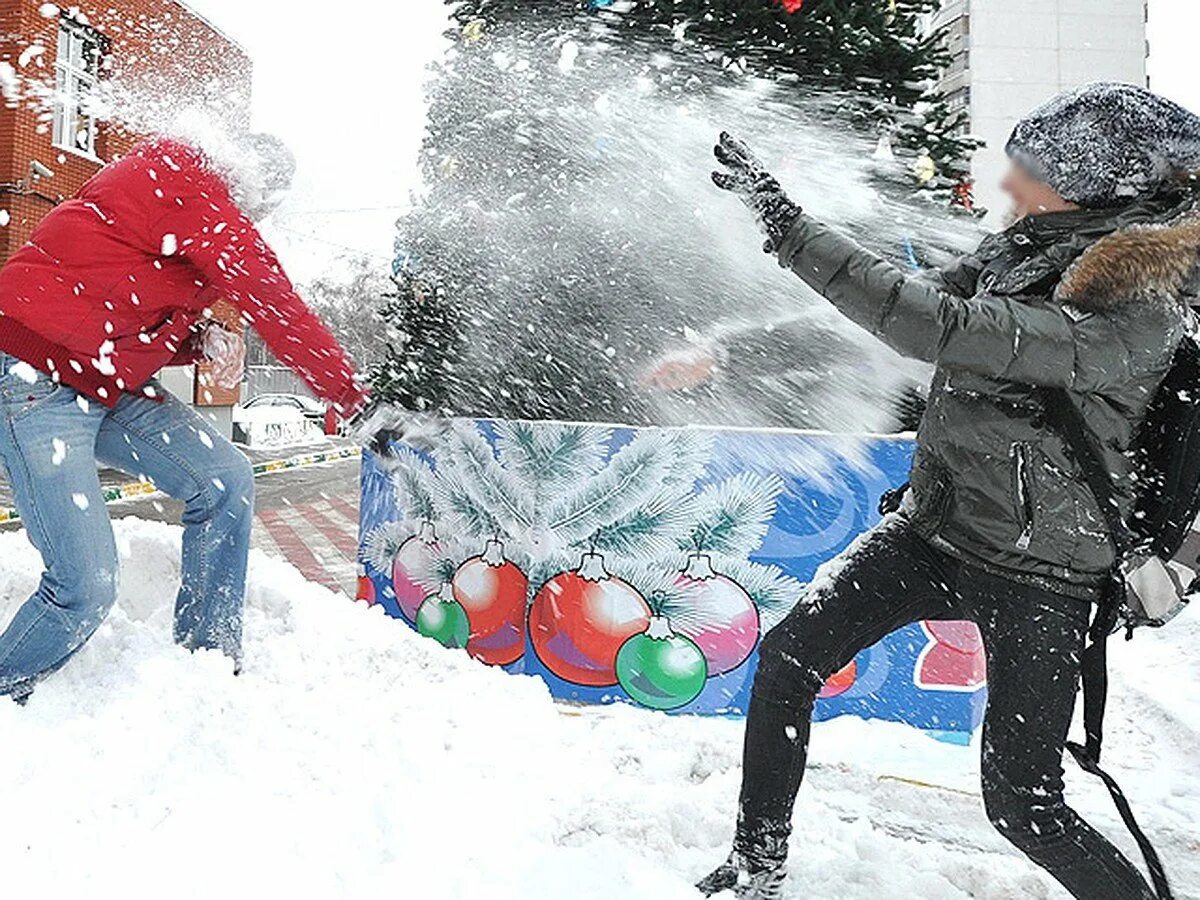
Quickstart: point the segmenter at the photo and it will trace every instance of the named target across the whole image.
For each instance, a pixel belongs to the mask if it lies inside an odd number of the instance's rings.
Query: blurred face
[[[1036,179],[1019,163],[1013,162],[1001,183],[1001,188],[1008,194],[1012,201],[1011,215],[1013,222],[1028,216],[1077,209],[1078,205],[1065,200],[1050,186]]]

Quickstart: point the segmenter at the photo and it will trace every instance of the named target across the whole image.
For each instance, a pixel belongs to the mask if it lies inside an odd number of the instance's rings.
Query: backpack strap
[[[1108,640],[1118,626],[1125,586],[1119,572],[1115,572],[1106,589],[1089,632],[1089,643],[1082,655],[1081,666],[1084,700],[1085,743],[1067,742],[1067,748],[1083,770],[1102,779],[1124,823],[1141,851],[1159,900],[1172,900],[1173,896],[1164,866],[1154,847],[1137,822],[1127,798],[1115,779],[1100,766],[1109,681],[1107,659]],[[1100,450],[1080,411],[1066,390],[1042,391],[1048,420],[1064,439],[1081,465],[1086,481],[1102,512],[1119,559],[1134,549],[1137,543],[1132,531],[1121,515],[1113,487]]]

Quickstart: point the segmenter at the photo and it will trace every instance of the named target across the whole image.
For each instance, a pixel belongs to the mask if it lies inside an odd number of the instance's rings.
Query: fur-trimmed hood
[[[1193,208],[1186,213],[1164,224],[1144,223],[1124,227],[1102,238],[1089,247],[1065,272],[1056,294],[1058,301],[1088,311],[1101,313],[1150,298],[1179,297],[1189,291],[1200,270],[1200,208]]]

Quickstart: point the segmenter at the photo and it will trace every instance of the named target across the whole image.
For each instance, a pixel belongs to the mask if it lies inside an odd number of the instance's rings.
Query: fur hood
[[[1113,232],[1094,243],[1066,271],[1057,291],[1058,301],[1091,312],[1105,312],[1127,304],[1151,298],[1178,297],[1191,292],[1192,283],[1200,272],[1200,208],[1193,209],[1165,224],[1135,224]]]

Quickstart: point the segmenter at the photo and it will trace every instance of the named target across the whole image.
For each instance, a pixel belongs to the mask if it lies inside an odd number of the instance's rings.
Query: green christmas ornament
[[[435,640],[450,649],[466,649],[469,640],[471,628],[466,610],[454,598],[449,583],[443,585],[440,593],[429,597],[419,608],[416,621],[418,632],[422,635]]]
[[[695,700],[704,689],[708,675],[707,660],[695,641],[674,632],[666,618],[658,616],[652,619],[646,632],[631,638],[622,645],[617,657],[617,673],[620,684],[636,702],[657,710],[671,710],[683,707]]]

